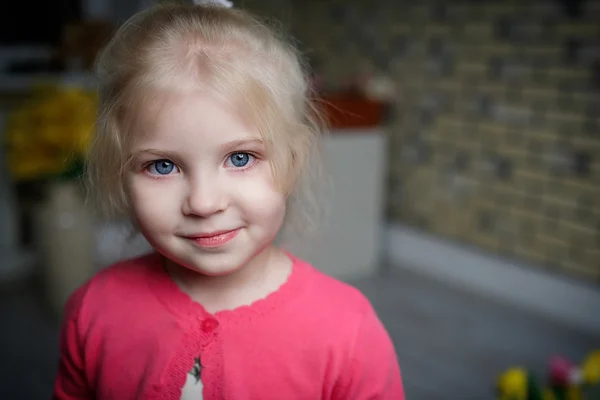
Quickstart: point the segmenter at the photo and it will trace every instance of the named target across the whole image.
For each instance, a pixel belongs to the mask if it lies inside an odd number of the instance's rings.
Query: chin
[[[185,268],[209,277],[221,277],[235,273],[242,269],[252,257],[243,257],[230,254],[206,254],[191,260],[184,260],[178,261],[177,256],[172,260]]]
[[[174,265],[200,274],[209,277],[223,277],[238,272],[248,265],[258,256],[270,247],[268,240],[264,245],[260,246],[254,245],[250,246],[239,243],[235,246],[231,246],[218,249],[204,249],[200,250],[194,246],[190,247],[187,241],[183,247],[180,243],[156,243],[156,249]]]

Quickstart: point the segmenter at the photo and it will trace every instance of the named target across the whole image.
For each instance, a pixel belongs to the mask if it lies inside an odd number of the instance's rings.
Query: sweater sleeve
[[[386,330],[373,309],[369,306],[357,333],[354,345],[349,362],[346,366],[344,375],[340,377],[338,388],[333,400],[404,400],[405,398],[400,369],[394,346]]]
[[[60,356],[57,374],[56,375],[52,399],[55,400],[93,399],[94,396],[88,384],[85,372],[82,347],[82,342],[78,322],[85,291],[85,286],[76,291],[69,299],[65,307],[65,314],[60,335]]]

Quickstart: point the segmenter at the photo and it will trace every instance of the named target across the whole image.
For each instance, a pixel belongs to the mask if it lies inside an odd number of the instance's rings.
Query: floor
[[[580,361],[588,351],[600,347],[600,338],[579,332],[513,308],[495,303],[415,274],[392,268],[383,275],[354,282],[372,301],[396,345],[404,377],[407,399],[414,400],[470,399],[477,400],[494,399],[494,381],[499,373],[513,365],[524,365],[543,377],[548,358],[555,353]],[[0,291],[0,399],[48,399],[51,392],[57,357],[57,324],[45,311],[43,304],[33,289],[14,287]]]
[[[448,399],[474,400],[495,399],[494,383],[497,376],[507,368],[518,365],[526,367],[543,380],[549,358],[554,355],[565,356],[579,363],[591,349],[600,349],[600,336],[579,332],[512,307],[497,303],[412,273],[392,269],[387,275],[363,280],[355,283],[372,301],[396,345],[405,383],[407,399],[437,400]]]

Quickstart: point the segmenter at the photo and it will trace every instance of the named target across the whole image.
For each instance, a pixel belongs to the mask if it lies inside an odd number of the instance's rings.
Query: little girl
[[[90,151],[88,169],[93,196],[110,216],[128,216],[156,252],[105,268],[75,292],[67,302],[61,336],[61,356],[54,392],[54,399],[129,399],[334,400],[405,399],[394,345],[367,299],[357,290],[324,274],[273,244],[305,188],[307,173],[315,166],[313,154],[318,147],[319,131],[308,95],[308,83],[294,48],[246,12],[226,7],[225,3],[204,5],[162,4],[137,14],[121,27],[98,60],[101,106],[95,139]]]

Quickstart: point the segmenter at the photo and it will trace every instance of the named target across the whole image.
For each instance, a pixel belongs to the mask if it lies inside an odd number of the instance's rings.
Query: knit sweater
[[[161,255],[150,254],[118,263],[101,271],[73,294],[66,305],[60,343],[61,356],[55,382],[54,399],[159,399],[164,400],[190,398],[209,400],[313,400],[317,399],[348,400],[384,399],[403,400],[404,395],[399,367],[393,344],[369,302],[357,289],[321,273],[305,262],[293,257],[292,272],[287,281],[275,292],[249,306],[210,314],[181,290],[164,269]],[[199,385],[195,396],[190,396],[195,385]]]

